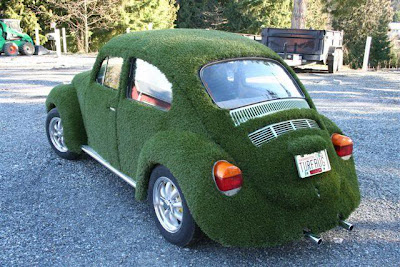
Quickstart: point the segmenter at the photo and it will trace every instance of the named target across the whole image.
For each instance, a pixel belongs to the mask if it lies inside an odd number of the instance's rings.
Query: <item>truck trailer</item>
[[[262,31],[262,37],[261,42],[270,48],[281,56],[289,66],[297,66],[311,64],[315,63],[319,64],[328,65],[328,69],[329,73],[334,73],[340,70],[343,64],[343,32],[339,31],[321,30],[291,29],[269,28],[264,28]]]

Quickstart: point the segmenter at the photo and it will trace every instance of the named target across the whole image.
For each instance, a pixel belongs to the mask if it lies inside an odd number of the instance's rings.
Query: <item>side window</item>
[[[133,80],[132,87],[130,97],[135,100],[146,103],[164,110],[169,110],[171,105],[172,99],[172,85],[167,79],[163,73],[156,67],[140,59],[136,59],[136,65],[134,81]]]
[[[113,89],[118,90],[119,87],[121,71],[122,71],[123,59],[118,57],[109,57],[103,60],[100,70],[97,75],[96,80],[98,83],[105,86]]]

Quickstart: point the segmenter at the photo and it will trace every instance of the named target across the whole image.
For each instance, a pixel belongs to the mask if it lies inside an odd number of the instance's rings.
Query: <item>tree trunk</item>
[[[78,50],[79,52],[83,52],[85,51],[84,40],[84,31],[80,30],[77,30],[77,36],[76,34],[77,38],[77,42]]]
[[[294,0],[294,6],[292,15],[291,26],[294,29],[303,29],[305,28],[306,20],[306,10],[307,12],[306,0]]]
[[[85,46],[85,53],[88,53],[89,51],[89,38],[88,33],[89,35],[88,24],[88,15],[87,4],[87,0],[84,0],[84,28]]]

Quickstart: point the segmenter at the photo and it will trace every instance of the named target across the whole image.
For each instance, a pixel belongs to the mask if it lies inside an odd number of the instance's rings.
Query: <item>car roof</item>
[[[100,50],[100,55],[125,56],[140,58],[159,67],[164,72],[173,72],[199,70],[199,68],[207,63],[221,59],[245,57],[258,57],[271,58],[282,62],[281,58],[266,46],[250,39],[237,34],[219,31],[196,29],[169,29],[167,30],[154,30],[123,34],[112,39]],[[168,77],[170,73],[166,73]]]

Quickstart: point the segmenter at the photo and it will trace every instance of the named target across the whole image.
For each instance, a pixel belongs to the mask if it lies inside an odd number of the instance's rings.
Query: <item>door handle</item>
[[[109,107],[110,110],[115,112],[117,110],[113,107]]]

